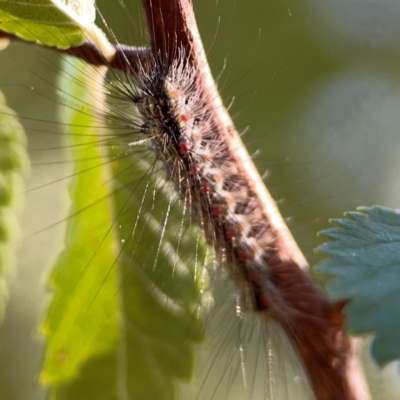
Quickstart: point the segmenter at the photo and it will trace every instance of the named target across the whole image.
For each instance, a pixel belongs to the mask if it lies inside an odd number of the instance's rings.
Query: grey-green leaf
[[[400,214],[393,210],[378,206],[372,207],[360,207],[357,212],[348,212],[345,219],[334,219],[330,221],[337,227],[321,231],[320,235],[333,240],[318,247],[318,251],[330,256],[317,265],[316,270],[330,274],[333,278],[327,288],[333,296],[352,300],[345,310],[347,317],[347,322],[350,332],[357,334],[371,333],[375,335],[371,349],[373,357],[381,366],[400,357]]]

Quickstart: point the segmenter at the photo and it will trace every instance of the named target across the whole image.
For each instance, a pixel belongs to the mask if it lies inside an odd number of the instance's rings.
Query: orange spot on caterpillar
[[[208,194],[209,193],[211,189],[209,184],[205,183],[204,183],[200,185],[200,193],[204,194]]]
[[[180,122],[184,123],[185,125],[190,119],[189,115],[185,114],[180,114],[178,118]]]
[[[232,229],[228,228],[227,230],[226,228],[224,235],[227,240],[230,240],[234,238],[235,236],[236,238],[236,233],[234,229]]]
[[[179,150],[182,155],[185,155],[189,153],[190,151],[190,144],[186,142],[182,142],[180,143],[179,144]]]
[[[212,215],[216,217],[218,216],[222,216],[224,214],[224,210],[222,206],[219,204],[213,204],[212,206],[211,204],[211,209]]]
[[[248,261],[248,253],[242,250],[239,250],[237,253],[238,260],[241,262],[245,262]]]
[[[202,133],[198,131],[197,131],[193,132],[193,133],[191,137],[194,142],[199,142],[202,138]]]
[[[216,183],[222,182],[224,178],[222,174],[220,173],[214,173],[213,176],[213,181]]]
[[[261,295],[257,296],[256,301],[258,310],[265,310],[269,308],[270,306],[270,302],[267,296],[263,294],[259,294]]]
[[[179,92],[175,90],[169,90],[168,93],[169,97],[174,100],[178,100],[181,96]]]
[[[198,166],[199,165],[194,164],[190,166],[189,170],[190,174],[195,175],[197,175],[199,173],[200,169]]]

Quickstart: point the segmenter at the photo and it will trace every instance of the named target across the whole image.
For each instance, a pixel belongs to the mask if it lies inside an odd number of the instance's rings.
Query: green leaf
[[[0,91],[0,322],[2,321],[4,313],[7,294],[5,276],[11,269],[14,263],[13,250],[13,243],[18,233],[18,226],[15,213],[18,209],[21,201],[20,195],[22,192],[22,179],[28,164],[25,133],[15,114],[11,109],[7,107],[3,94]]]
[[[94,0],[4,0],[0,2],[0,24],[1,30],[15,35],[24,40],[37,42],[45,46],[56,47],[63,49],[81,45],[86,41],[93,41],[106,57],[112,56],[114,52],[113,47],[109,44],[102,31],[94,24],[96,11],[95,7]]]
[[[70,191],[72,204],[66,233],[65,248],[59,257],[52,273],[51,282],[55,292],[43,329],[47,337],[47,349],[41,379],[49,386],[50,399],[118,399],[122,398],[170,400],[176,398],[176,383],[190,379],[193,371],[194,347],[203,340],[204,331],[201,305],[204,297],[207,276],[203,268],[208,250],[198,230],[188,223],[185,229],[182,223],[183,206],[178,202],[171,203],[172,190],[159,174],[150,176],[154,161],[149,151],[136,153],[136,158],[129,153],[131,147],[101,127],[103,123],[92,116],[94,110],[104,110],[103,90],[94,83],[102,80],[94,68],[85,67],[73,60],[66,60],[60,86],[65,101],[71,100],[71,107],[66,109],[63,121],[67,126],[75,169]]]
[[[352,299],[346,309],[348,328],[354,334],[374,333],[375,337],[372,343],[371,351],[374,358],[381,366],[400,357],[400,320],[399,316],[400,302],[400,214],[390,209],[378,206],[358,208],[358,212],[349,212],[345,214],[346,219],[333,219],[331,222],[338,227],[322,231],[320,235],[333,240],[320,246],[317,250],[332,257],[323,261],[317,265],[317,270],[332,275],[333,279],[328,288],[332,295],[336,297]]]
[[[116,351],[119,332],[117,318],[118,304],[116,294],[116,273],[114,269],[107,275],[105,268],[112,264],[116,256],[115,235],[104,222],[110,219],[111,208],[105,176],[107,172],[100,168],[102,155],[96,144],[96,131],[91,126],[97,121],[85,111],[85,102],[92,102],[91,93],[76,85],[69,90],[65,79],[61,84],[61,88],[70,92],[82,101],[78,106],[64,109],[64,118],[70,124],[71,144],[73,151],[72,157],[77,160],[74,166],[74,178],[70,185],[71,207],[66,233],[65,246],[54,267],[50,283],[55,292],[54,297],[47,314],[43,329],[48,338],[44,367],[41,374],[41,380],[53,387],[79,376],[81,367],[92,358],[101,358]],[[82,126],[88,127],[82,135]],[[110,379],[115,378],[110,373]]]

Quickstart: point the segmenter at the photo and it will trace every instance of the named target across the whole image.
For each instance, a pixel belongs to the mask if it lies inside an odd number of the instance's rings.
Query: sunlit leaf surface
[[[39,43],[46,46],[57,47],[63,49],[83,44],[86,41],[91,41],[95,43],[107,57],[113,51],[102,31],[94,25],[96,12],[94,0],[4,0],[0,2],[0,26],[1,30],[15,35],[22,39]]]

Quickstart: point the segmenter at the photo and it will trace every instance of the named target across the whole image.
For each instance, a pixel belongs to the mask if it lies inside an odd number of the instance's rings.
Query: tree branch
[[[66,50],[55,47],[43,46],[38,43],[30,43],[33,45],[43,48],[50,49],[60,54],[70,55],[78,58],[93,66],[105,66],[109,68],[120,70],[128,74],[135,75],[148,62],[151,57],[151,49],[144,47],[135,47],[123,45],[119,45],[115,46],[115,54],[112,60],[108,61],[94,44],[90,42],[86,42],[81,45],[76,47],[72,47]],[[27,43],[26,41],[16,36],[0,30],[0,39],[7,39],[13,42]]]

